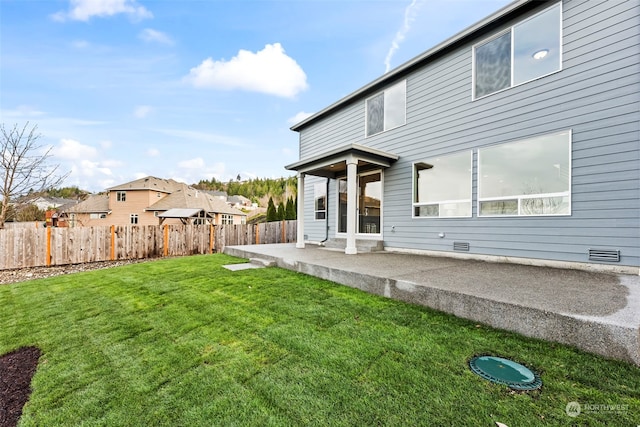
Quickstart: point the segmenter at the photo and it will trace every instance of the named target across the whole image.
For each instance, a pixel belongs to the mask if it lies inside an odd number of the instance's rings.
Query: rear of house
[[[363,241],[388,249],[463,256],[484,259],[509,259],[519,262],[597,268],[638,273],[640,264],[640,5],[637,1],[592,2],[584,0],[545,2],[522,0],[515,2],[291,128],[300,134],[300,161],[286,167],[299,173],[299,248],[306,242],[342,242],[347,254],[357,253]]]

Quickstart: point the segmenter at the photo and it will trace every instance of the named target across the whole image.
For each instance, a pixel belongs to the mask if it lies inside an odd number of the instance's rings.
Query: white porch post
[[[357,254],[356,242],[357,196],[357,159],[350,155],[346,160],[347,168],[347,232],[345,254]]]
[[[305,190],[304,183],[304,173],[298,172],[297,197],[297,235],[296,248],[305,248],[304,235],[304,194]]]

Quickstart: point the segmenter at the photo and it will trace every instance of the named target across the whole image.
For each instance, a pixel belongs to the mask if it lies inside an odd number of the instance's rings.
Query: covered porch
[[[398,159],[397,155],[357,144],[349,144],[313,157],[288,165],[285,169],[297,171],[298,175],[298,188],[297,213],[298,223],[296,248],[305,248],[304,213],[305,191],[305,177],[309,175],[333,179],[342,178],[345,182],[345,192],[340,194],[338,208],[343,209],[337,214],[345,220],[339,223],[339,230],[345,233],[346,245],[343,253],[351,255],[358,253],[356,242],[359,224],[374,230],[381,234],[381,223],[370,220],[365,224],[364,216],[359,216],[359,206],[367,203],[365,198],[359,198],[359,177],[368,172],[372,172],[371,180],[380,179],[375,177],[375,171],[390,167]],[[372,212],[377,209],[379,218],[381,209],[381,199],[376,203],[370,203]],[[380,199],[382,198],[382,187],[380,186]],[[345,201],[340,200],[343,193],[344,195]]]

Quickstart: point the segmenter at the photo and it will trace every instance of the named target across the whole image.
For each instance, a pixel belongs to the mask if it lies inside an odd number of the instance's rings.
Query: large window
[[[326,206],[327,196],[326,187],[326,183],[314,183],[314,202],[315,220],[326,220]]]
[[[459,153],[436,157],[414,164],[414,217],[471,217],[472,175],[472,151],[467,151]]]
[[[571,198],[570,187],[571,163],[571,131],[542,136],[526,140],[482,148],[478,150],[478,215],[484,216],[518,215],[522,216],[541,215],[569,215]]]
[[[233,215],[229,214],[221,214],[221,222],[223,225],[226,224],[233,224],[234,221],[232,220],[234,219]]]
[[[406,81],[403,81],[371,97],[366,100],[366,136],[371,136],[387,130],[392,129],[405,124],[406,120]]]
[[[553,6],[514,26],[507,31],[477,45],[474,49],[474,96],[478,98],[546,75],[561,69],[561,2]]]

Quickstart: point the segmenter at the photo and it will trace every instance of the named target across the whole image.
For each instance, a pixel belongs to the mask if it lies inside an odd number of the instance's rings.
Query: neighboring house
[[[229,196],[227,199],[227,203],[231,206],[237,209],[252,209],[253,207],[251,200],[246,197],[239,195],[235,195],[233,196]]]
[[[38,209],[45,211],[49,209],[63,207],[61,206],[77,203],[77,201],[75,200],[53,197],[46,197],[40,196],[34,197],[26,196],[17,203],[24,205],[34,205],[38,207]]]
[[[304,241],[342,241],[347,254],[355,254],[365,239],[384,245],[385,249],[541,264],[632,271],[638,274],[640,263],[640,24],[640,2],[567,0],[546,2],[521,0],[511,4],[292,127],[299,135],[300,161],[285,167],[298,172],[298,247],[304,247]]]
[[[70,226],[117,225],[152,225],[191,222],[218,224],[243,224],[247,218],[243,212],[228,206],[225,202],[180,182],[152,177],[146,177],[107,189],[107,193],[90,196],[84,201],[66,211]]]

